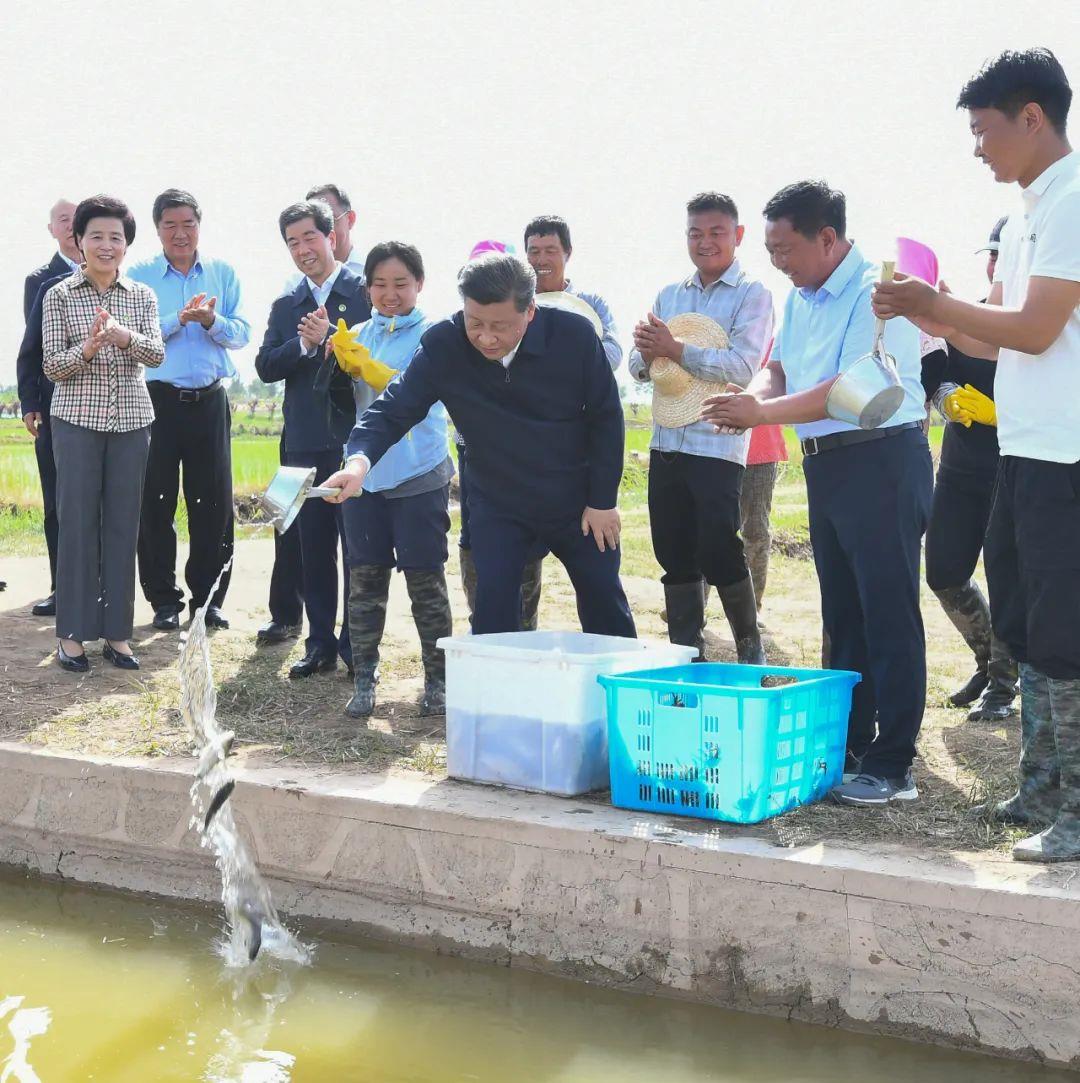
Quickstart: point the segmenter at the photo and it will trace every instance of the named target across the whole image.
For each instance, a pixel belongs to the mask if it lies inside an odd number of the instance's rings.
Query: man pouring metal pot
[[[744,390],[707,398],[701,416],[722,431],[741,430],[764,424],[794,424],[801,440],[808,494],[810,534],[821,591],[824,632],[831,641],[831,666],[860,672],[863,681],[854,689],[844,783],[832,792],[836,801],[857,806],[916,800],[918,793],[911,771],[926,693],[925,637],[919,604],[921,541],[929,517],[933,480],[929,446],[920,426],[926,414],[920,376],[920,336],[913,324],[900,319],[887,326],[883,340],[902,392],[898,407],[875,428],[862,429],[828,402],[839,377],[871,353],[876,338],[870,296],[878,270],[846,236],[845,196],[820,180],[791,184],[771,198],[764,209],[766,246],[774,265],[793,281],[770,360]]]

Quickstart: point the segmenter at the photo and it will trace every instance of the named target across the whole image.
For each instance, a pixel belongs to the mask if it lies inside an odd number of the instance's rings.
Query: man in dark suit
[[[362,279],[334,259],[334,214],[325,202],[314,200],[291,205],[279,215],[279,228],[297,268],[304,277],[298,285],[273,302],[267,330],[256,360],[256,369],[263,382],[285,381],[281,462],[287,466],[315,467],[317,484],[336,471],[341,464],[343,446],[356,419],[351,380],[340,368],[327,340],[338,318],[353,326],[370,318],[371,306]],[[348,581],[347,553],[340,509],[316,500],[306,502],[292,529],[299,529],[303,571],[303,597],[309,625],[304,658],[290,669],[290,677],[301,678],[336,669],[338,654],[352,672],[347,613]],[[341,635],[335,635],[339,593],[342,597]],[[342,583],[337,576],[337,549],[342,550]]]
[[[58,523],[56,511],[56,474],[49,417],[53,384],[42,374],[41,299],[49,286],[69,275],[83,260],[71,230],[75,204],[62,198],[51,208],[48,229],[59,247],[51,260],[29,274],[24,281],[23,311],[26,329],[17,362],[17,377],[22,419],[28,431],[35,439],[35,449],[44,506],[44,529],[49,556],[51,581],[49,596],[32,607],[34,616],[55,616],[55,588]]]

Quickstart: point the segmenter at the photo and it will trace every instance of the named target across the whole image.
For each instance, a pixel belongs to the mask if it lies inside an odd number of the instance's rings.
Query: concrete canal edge
[[[695,821],[628,812],[596,804],[461,784],[287,766],[238,767],[233,811],[285,915],[347,923],[366,935],[630,989],[1066,1066],[1080,1067],[1080,887],[1073,867],[1030,867],[983,855],[926,855],[896,847],[859,850],[830,845],[784,848]],[[189,826],[191,761],[84,758],[0,742],[0,861],[81,882],[182,899],[216,900],[219,887],[212,861]]]

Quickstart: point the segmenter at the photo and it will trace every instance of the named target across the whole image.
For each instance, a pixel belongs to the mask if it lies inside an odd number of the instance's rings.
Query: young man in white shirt
[[[876,288],[873,308],[882,317],[907,316],[931,334],[941,335],[966,354],[997,362],[995,397],[1002,460],[984,551],[995,630],[1021,664],[1022,738],[1018,793],[991,809],[995,820],[1046,829],[1014,846],[1014,858],[1049,863],[1080,858],[1080,159],[1066,138],[1066,124],[1072,93],[1064,69],[1048,49],[1003,53],[963,87],[957,105],[968,110],[976,156],[990,167],[998,182],[1019,184],[1023,203],[1004,228],[988,304],[967,303],[912,278]]]

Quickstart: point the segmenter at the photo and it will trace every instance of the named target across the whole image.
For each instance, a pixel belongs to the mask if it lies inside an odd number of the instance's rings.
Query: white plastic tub
[[[438,644],[446,654],[447,690],[446,724],[449,774],[456,778],[569,796],[605,788],[609,783],[605,694],[596,677],[638,669],[685,665],[692,660],[694,649],[664,643],[574,632],[538,631],[440,638]]]

